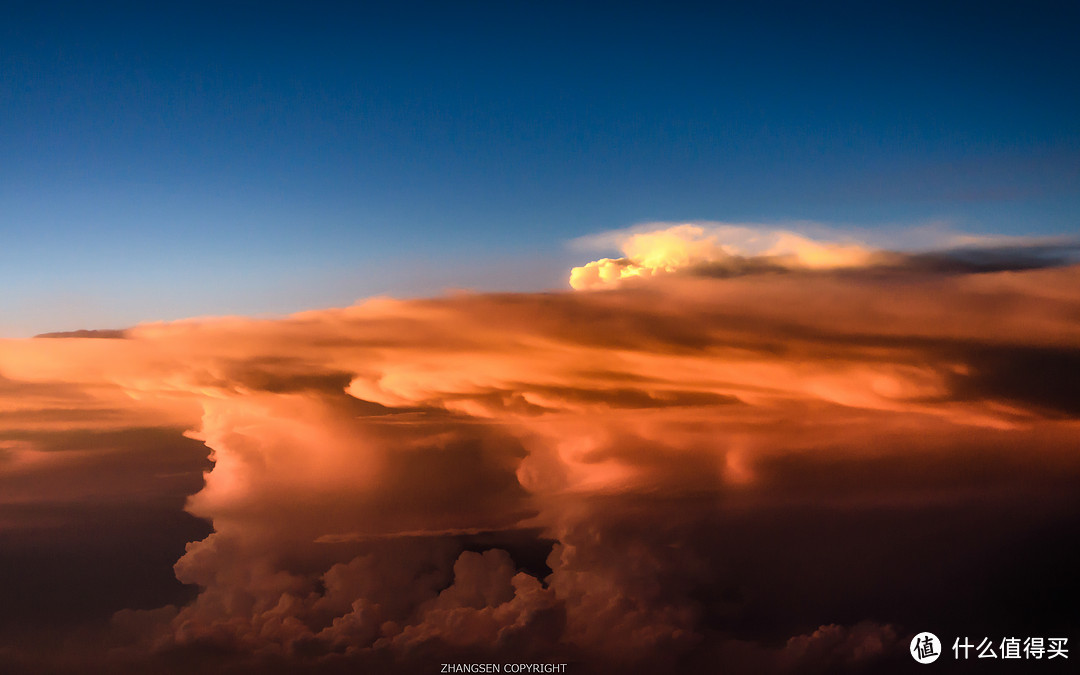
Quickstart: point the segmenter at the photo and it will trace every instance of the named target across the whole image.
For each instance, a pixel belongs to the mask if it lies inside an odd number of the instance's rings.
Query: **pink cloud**
[[[120,339],[6,340],[0,353],[0,506],[43,511],[47,502],[94,505],[118,499],[138,509],[160,484],[181,496],[200,471],[180,455],[203,442],[212,461],[185,508],[214,527],[209,537],[190,541],[175,566],[176,578],[197,588],[195,599],[158,610],[120,612],[112,627],[127,659],[156,658],[215,649],[227,660],[271,658],[330,667],[345,660],[407,667],[448,654],[547,655],[605,668],[753,660],[765,672],[825,663],[853,667],[889,658],[912,611],[902,592],[882,594],[879,614],[834,592],[848,583],[868,592],[896,578],[888,542],[865,528],[866,520],[918,539],[917,517],[932,513],[955,539],[966,523],[977,522],[976,535],[957,543],[958,557],[1004,548],[1029,530],[1021,523],[990,532],[978,513],[1015,512],[1047,525],[1069,519],[1080,473],[1077,401],[1068,383],[1080,373],[1080,267],[983,274],[926,275],[916,270],[816,270],[808,263],[784,274],[725,278],[666,275],[605,293],[466,295],[415,301],[380,300],[275,320],[221,318],[133,327]],[[721,243],[689,239],[694,250],[677,252],[692,263],[703,249]],[[167,430],[178,444],[162,443],[149,429]],[[926,551],[951,550],[932,537]],[[808,541],[789,521],[820,536]]]

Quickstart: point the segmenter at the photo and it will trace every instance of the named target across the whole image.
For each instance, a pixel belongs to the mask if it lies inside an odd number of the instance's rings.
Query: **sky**
[[[195,315],[274,314],[349,304],[368,295],[421,296],[452,289],[529,290],[565,288],[564,270],[580,261],[568,243],[588,235],[650,222],[808,223],[875,230],[942,226],[965,232],[1029,235],[1074,234],[1080,201],[1078,89],[1071,84],[1080,49],[1072,38],[1078,17],[1075,3],[785,3],[379,3],[74,3],[4,2],[0,32],[0,280],[4,288],[0,334],[18,338],[49,331],[119,327]]]
[[[1076,3],[664,3],[186,3],[0,3],[0,673],[433,674],[448,664],[496,664],[505,672],[565,672],[573,675],[911,673],[916,636],[935,634],[939,672],[1066,671],[1080,632],[1077,532],[1080,524],[1080,140]]]

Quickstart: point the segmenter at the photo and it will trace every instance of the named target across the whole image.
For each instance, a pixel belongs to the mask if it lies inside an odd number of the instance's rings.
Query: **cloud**
[[[43,333],[35,336],[37,338],[86,338],[109,339],[123,339],[126,335],[124,330],[81,330]]]
[[[762,225],[738,225],[719,223],[655,223],[584,238],[576,242],[577,248],[618,248],[623,255],[617,258],[602,258],[571,270],[569,285],[576,290],[614,287],[624,282],[674,274],[729,277],[739,275],[789,271],[862,269],[873,268],[891,270],[917,268],[925,272],[966,272],[1029,269],[1070,264],[1080,261],[1080,242],[1066,237],[1050,238],[987,236],[956,233],[946,228],[926,228],[890,236],[867,231],[868,238],[906,240],[910,248],[904,251],[888,250],[888,246],[870,244],[813,223],[793,224],[807,233]]]
[[[906,649],[902,636],[934,619],[954,631],[1072,630],[1080,594],[1070,570],[1080,561],[1059,536],[1079,523],[1080,420],[1070,386],[1080,353],[1080,266],[990,272],[957,266],[944,273],[911,262],[872,247],[787,233],[683,226],[626,238],[624,269],[652,279],[601,293],[471,294],[407,301],[380,299],[273,320],[228,317],[134,326],[120,339],[7,340],[0,348],[0,575],[30,589],[4,606],[26,608],[45,598],[35,631],[66,616],[62,600],[124,577],[128,593],[67,614],[67,624],[116,615],[76,652],[103,670],[258,672],[293,669],[416,672],[453,659],[574,662],[580,672],[715,672],[821,672],[883,668]],[[59,655],[12,646],[2,659],[66,668]],[[1036,573],[1048,591],[1003,599],[989,584],[1021,583]],[[28,555],[35,550],[67,552],[65,570]],[[13,614],[0,640],[19,631]],[[133,573],[152,557],[155,572]]]
[[[629,231],[611,237],[620,247],[625,257],[615,259],[605,258],[572,269],[569,284],[576,289],[595,288],[637,277],[649,277],[696,269],[727,275],[774,269],[834,269],[866,266],[886,260],[885,254],[858,243],[847,242],[817,241],[791,231],[732,225],[709,225],[681,224],[651,231]]]
[[[856,666],[877,661],[896,645],[898,635],[893,627],[879,625],[872,622],[862,622],[850,627],[833,624],[821,626],[810,634],[799,635],[789,639],[780,654],[780,662],[788,663],[794,672],[835,671],[846,666]]]

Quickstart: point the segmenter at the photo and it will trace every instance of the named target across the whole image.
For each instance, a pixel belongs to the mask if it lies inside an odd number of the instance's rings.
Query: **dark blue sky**
[[[1033,3],[656,3],[57,3],[0,1],[0,335],[127,324],[199,314],[280,312],[347,303],[372,293],[419,294],[454,285],[496,290],[562,286],[569,266],[589,258],[564,246],[574,237],[648,221],[817,222],[840,227],[904,227],[942,221],[961,231],[1013,234],[1075,234],[1080,202],[1080,3]]]

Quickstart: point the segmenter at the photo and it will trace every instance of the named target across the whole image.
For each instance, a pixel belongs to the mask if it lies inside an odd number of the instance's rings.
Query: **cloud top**
[[[893,239],[906,240],[915,247],[903,252],[887,245],[875,245],[821,226],[803,225],[805,232],[763,225],[742,225],[719,223],[656,223],[584,238],[577,243],[586,247],[618,248],[623,256],[596,260],[570,270],[569,285],[576,290],[608,288],[655,277],[673,275],[733,276],[769,272],[920,268],[924,271],[981,271],[1036,268],[1077,262],[1080,242],[1066,238],[992,237],[952,233],[946,229],[934,228],[894,235]]]
[[[629,231],[608,236],[617,243],[624,255],[619,258],[603,258],[572,269],[569,284],[576,289],[610,287],[628,279],[643,278],[695,270],[705,270],[735,274],[764,269],[804,269],[817,270],[862,267],[885,260],[884,254],[862,244],[850,242],[819,241],[788,230],[732,225],[714,225],[681,224],[648,231]]]

